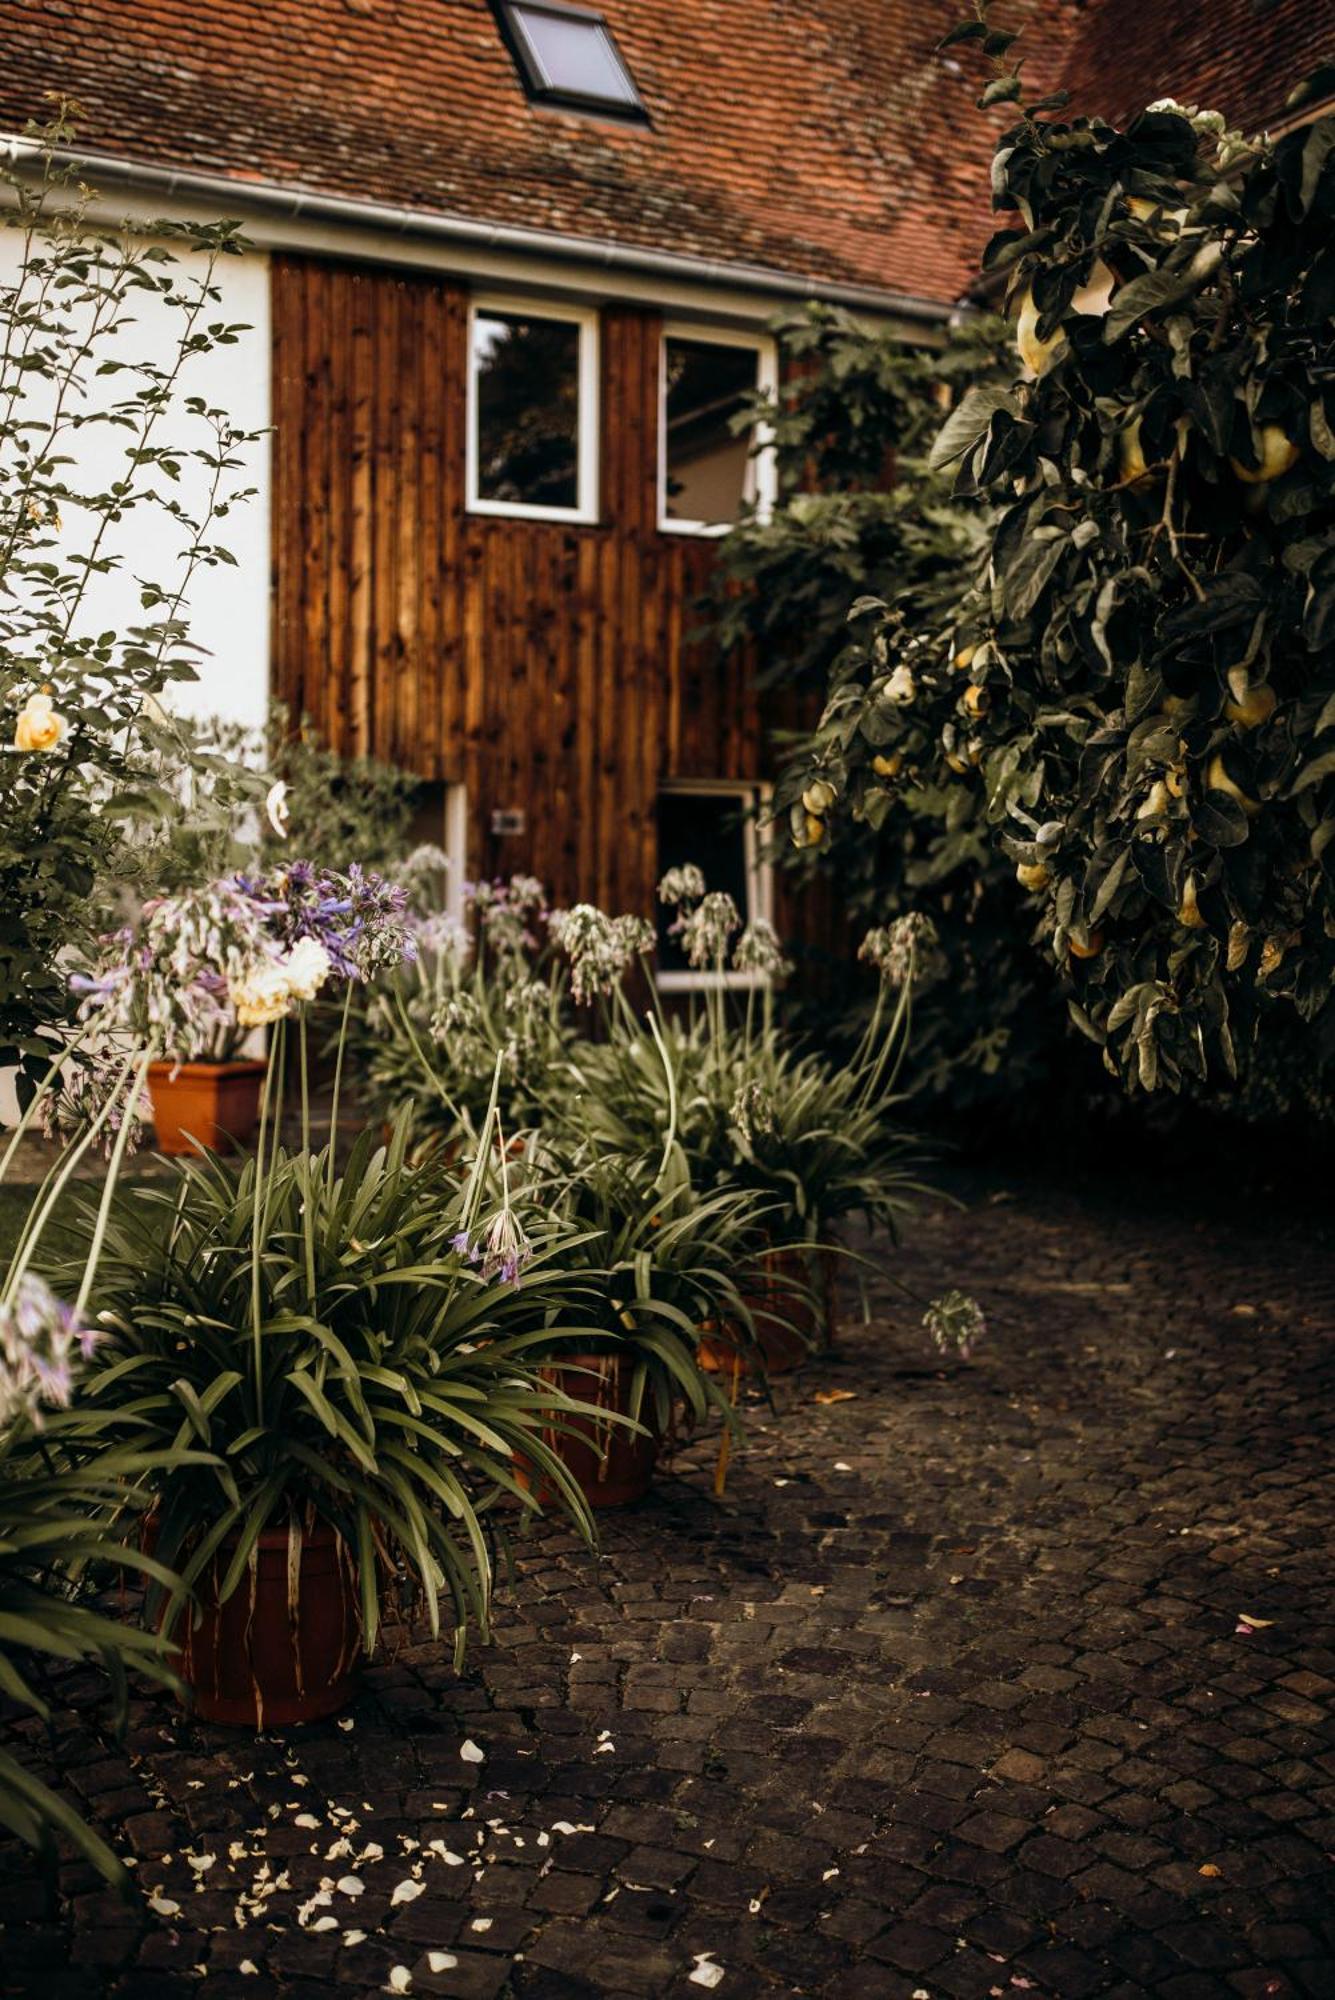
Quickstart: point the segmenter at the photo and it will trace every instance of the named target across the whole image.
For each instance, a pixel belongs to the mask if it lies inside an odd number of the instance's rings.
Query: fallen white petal
[[[346,1875],[338,1879],[335,1885],[339,1893],[352,1897],[359,1896],[364,1893],[364,1884],[356,1875]]]
[[[324,1932],[338,1927],[338,1920],[332,1916],[325,1915],[319,1918],[308,1927],[313,1932]]]
[[[391,1907],[414,1900],[424,1892],[424,1884],[410,1879],[404,1879],[397,1884],[391,1896]]]
[[[485,1753],[469,1738],[461,1745],[460,1756],[462,1760],[471,1763],[480,1763],[484,1761]]]
[[[158,1891],[148,1898],[149,1907],[157,1914],[166,1917],[180,1914],[181,1907],[179,1903],[163,1895]]]
[[[428,1967],[434,1974],[458,1966],[458,1959],[454,1954],[440,1950],[433,1950],[428,1952],[427,1957]]]
[[[352,1929],[343,1932],[343,1945],[352,1946],[365,1941],[367,1934],[364,1930]]]
[[[411,1989],[412,1977],[410,1971],[402,1965],[397,1965],[390,1970],[388,1977],[388,1991],[401,1994],[406,1993]]]
[[[474,1932],[484,1933],[492,1927],[493,1919],[489,1917],[480,1917],[473,1920],[470,1927]]]
[[[697,1955],[693,1971],[688,1976],[690,1982],[708,1988],[713,1988],[720,1984],[725,1975],[725,1971],[723,1967],[711,1961],[707,1955]]]
[[[318,1829],[320,1822],[317,1817],[309,1813],[300,1813],[295,1816],[293,1825],[305,1829]]]

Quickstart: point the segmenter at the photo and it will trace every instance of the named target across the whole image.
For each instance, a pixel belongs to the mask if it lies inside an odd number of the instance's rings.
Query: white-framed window
[[[725,891],[732,896],[745,925],[760,917],[773,922],[773,867],[763,854],[759,821],[770,788],[757,782],[718,780],[677,780],[660,786],[657,805],[658,880],[671,868],[694,863],[700,870],[710,891]],[[716,974],[691,967],[670,928],[677,911],[659,904],[657,908],[658,947],[657,986],[664,992],[700,991],[719,982]],[[739,990],[765,985],[766,975],[756,972],[726,971],[721,982]]]
[[[737,520],[744,504],[753,504],[760,519],[767,518],[776,497],[778,471],[768,425],[736,431],[732,423],[753,391],[777,392],[777,354],[772,336],[671,320],[665,325],[661,344],[658,491],[659,528],[669,532],[718,536]]]
[[[490,296],[476,298],[470,306],[467,393],[467,506],[473,513],[590,523],[598,519],[598,315],[596,309]]]

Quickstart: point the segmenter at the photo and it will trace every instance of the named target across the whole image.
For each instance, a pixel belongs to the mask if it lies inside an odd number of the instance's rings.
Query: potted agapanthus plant
[[[700,998],[685,1016],[653,1012],[648,1035],[633,1020],[577,1053],[587,1115],[599,1135],[634,1135],[647,1152],[670,1116],[700,1190],[729,1187],[747,1190],[766,1204],[765,1222],[752,1245],[744,1284],[750,1324],[715,1325],[701,1352],[705,1365],[731,1369],[761,1367],[770,1375],[794,1367],[829,1329],[834,1265],[840,1226],[855,1213],[892,1232],[920,1186],[913,1144],[893,1117],[898,1070],[905,1048],[915,964],[930,945],[911,921],[874,934],[865,953],[880,973],[877,1003],[862,1042],[846,1063],[795,1042],[775,1018],[774,991],[787,970],[779,939],[763,919],[744,927],[730,896],[709,890],[698,868],[672,869],[660,885],[660,898],[677,909],[674,927],[692,967],[706,976]],[[751,975],[743,997],[731,990],[727,974]]]
[[[547,936],[547,895],[541,882],[529,875],[464,885],[462,921],[443,908],[441,892],[448,861],[437,849],[418,849],[393,875],[406,889],[416,957],[365,995],[365,1004],[353,1012],[351,1045],[361,1070],[391,1114],[409,1108],[418,1140],[457,1146],[465,1129],[480,1130],[499,1062],[498,1114],[512,1137],[531,1122],[536,1108],[535,1082],[558,1067],[571,1035],[562,1015],[560,961]]]
[[[159,969],[166,975],[195,949],[207,949],[215,956],[226,977],[228,1006],[215,1009],[210,1020],[201,1018],[185,1046],[150,1064],[148,1087],[158,1150],[171,1155],[251,1142],[257,1128],[261,1093],[267,1070],[266,1058],[243,1051],[291,1000],[311,999],[324,979],[324,969],[312,939],[304,938],[279,971],[268,959],[251,959],[244,927],[227,935],[237,916],[225,906],[225,890],[213,912],[190,911],[196,922],[208,927],[204,936],[192,938],[182,928],[183,906],[171,899],[146,905],[138,948],[159,954]],[[265,810],[274,832],[285,838],[287,821],[285,786],[279,781],[269,790]]]
[[[540,1435],[550,1395],[524,1357],[562,1321],[578,1340],[587,1281],[555,1267],[555,1232],[531,1240],[504,1199],[488,1221],[493,1176],[481,1151],[462,1182],[438,1158],[410,1161],[403,1118],[387,1146],[364,1134],[345,1164],[311,1142],[305,1005],[342,983],[345,1020],[353,986],[399,963],[412,948],[401,889],[355,869],[336,876],[300,862],[260,878],[235,877],[148,919],[179,951],[128,951],[84,990],[84,1006],[108,1028],[170,1035],[209,1007],[247,1007],[273,1026],[274,1044],[256,1158],[179,1161],[173,1179],[138,1184],[107,1226],[93,1302],[102,1339],[61,1434],[72,1452],[131,1445],[150,1455],[187,1440],[204,1456],[150,1478],[153,1551],[182,1581],[152,1603],[202,1717],[254,1725],[312,1720],[345,1702],[357,1657],[374,1645],[385,1603],[410,1590],[438,1630],[444,1606],[460,1649],[469,1621],[487,1622],[498,1494],[537,1504],[515,1479],[515,1458],[588,1529],[578,1492]],[[283,1147],[276,1111],[290,1054],[301,1082],[302,1142]],[[339,1044],[330,1132],[336,1132],[343,1049]]]

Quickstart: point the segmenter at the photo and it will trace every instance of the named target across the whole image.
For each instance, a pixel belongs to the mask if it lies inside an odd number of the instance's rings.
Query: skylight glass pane
[[[516,5],[511,14],[526,42],[544,86],[553,92],[629,106],[639,105],[638,95],[601,22],[597,20],[547,11],[538,7]]]
[[[579,324],[569,321],[488,311],[478,313],[474,321],[473,362],[476,373],[476,427],[477,498],[520,505],[576,509],[579,504]]]
[[[748,429],[735,434],[730,424],[757,386],[759,355],[754,347],[737,347],[671,336],[666,343],[665,461],[666,465],[665,516],[670,520],[714,526],[733,522],[754,489],[753,437]]]

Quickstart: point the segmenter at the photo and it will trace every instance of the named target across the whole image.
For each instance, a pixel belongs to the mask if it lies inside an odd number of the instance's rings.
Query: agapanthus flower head
[[[688,863],[668,869],[657,885],[657,897],[662,904],[679,906],[684,903],[699,901],[706,893],[706,881],[698,865]]]
[[[598,995],[613,992],[637,957],[653,949],[655,938],[652,927],[642,919],[627,915],[611,919],[594,905],[580,904],[562,915],[558,936],[559,945],[571,962],[571,991],[578,1004],[588,1004]]]
[[[747,1146],[754,1145],[756,1138],[774,1135],[777,1129],[774,1100],[770,1091],[758,1080],[753,1079],[738,1088],[730,1108],[731,1120]]]
[[[411,905],[426,914],[439,905],[444,886],[455,866],[444,850],[435,843],[420,843],[407,856],[388,871],[392,879],[404,888]]]
[[[102,1151],[109,1156],[127,1123],[126,1152],[136,1151],[150,1114],[145,1095],[120,1081],[121,1065],[111,1060],[75,1059],[67,1062],[54,1085],[42,1093],[37,1114],[45,1136],[64,1145],[84,1135],[94,1125],[110,1099],[115,1099],[100,1129],[99,1141]]]
[[[755,917],[748,923],[734,947],[733,962],[737,970],[759,974],[767,978],[780,979],[787,977],[793,970],[792,963],[785,957],[779,937],[771,922],[763,917]]]
[[[696,908],[679,916],[672,926],[693,968],[717,967],[726,958],[730,941],[742,924],[734,899],[724,891],[707,892]]]
[[[957,1289],[953,1289],[931,1302],[924,1315],[923,1324],[936,1348],[945,1355],[968,1359],[986,1331],[986,1318],[977,1300]]]
[[[234,1022],[227,994],[231,982],[278,953],[267,932],[264,914],[249,891],[230,880],[145,904],[137,932],[122,930],[105,938],[92,970],[71,977],[80,1022],[94,1022],[106,1035],[156,1041],[165,1054],[181,1060],[211,1053]]]
[[[484,1024],[481,1006],[474,994],[465,990],[451,995],[433,1014],[430,1025],[433,1037],[441,1041],[462,1035],[479,1037],[483,1032]]]
[[[466,926],[451,912],[437,911],[415,921],[413,925],[419,956],[441,959],[460,971],[467,963],[473,951],[473,940]]]
[[[281,952],[308,938],[318,942],[326,952],[332,977],[362,981],[416,956],[409,923],[405,888],[354,862],[346,872],[318,870],[310,861],[298,861],[260,878],[236,877],[236,882],[252,895],[263,913],[268,933]]]
[[[866,934],[859,949],[858,958],[875,966],[891,987],[900,988],[911,980],[923,985],[943,975],[947,964],[936,928],[931,918],[920,912],[909,912],[895,919],[887,926],[875,928]]]
[[[483,1239],[480,1274],[486,1283],[499,1276],[503,1283],[518,1284],[523,1269],[533,1255],[533,1248],[512,1208],[506,1203],[494,1218]]]
[[[77,1363],[91,1356],[97,1337],[93,1330],[79,1325],[71,1308],[54,1294],[43,1279],[29,1272],[19,1279],[10,1300],[0,1305],[0,1430],[22,1417],[35,1428],[41,1428],[44,1407],[65,1407],[69,1404]]]
[[[480,935],[487,949],[497,958],[515,965],[521,964],[539,951],[542,941],[537,927],[547,916],[547,892],[541,881],[532,875],[517,874],[505,881],[474,885],[470,905],[476,916]]]

